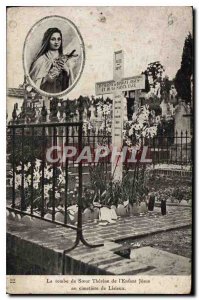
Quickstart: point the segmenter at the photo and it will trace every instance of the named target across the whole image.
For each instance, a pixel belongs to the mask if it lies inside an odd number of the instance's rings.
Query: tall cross
[[[141,90],[145,88],[145,76],[143,75],[136,76],[125,78],[123,78],[124,68],[124,58],[123,51],[122,50],[114,52],[113,63],[113,80],[96,83],[95,89],[96,91],[96,95],[111,94],[114,96],[113,103],[113,109],[112,132],[112,146],[119,151],[121,150],[123,143],[123,124],[124,100],[123,91],[137,90]],[[117,180],[122,181],[123,165],[121,158],[113,161],[111,167],[111,171],[113,176],[113,180]]]

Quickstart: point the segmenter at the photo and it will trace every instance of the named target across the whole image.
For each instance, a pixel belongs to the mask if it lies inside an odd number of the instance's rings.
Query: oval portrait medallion
[[[68,93],[68,92],[72,90],[79,80],[83,70],[85,61],[85,51],[83,39],[78,29],[71,21],[63,17],[57,16],[49,16],[40,20],[31,28],[26,37],[23,52],[23,64],[26,78],[33,88],[43,95],[58,97]]]

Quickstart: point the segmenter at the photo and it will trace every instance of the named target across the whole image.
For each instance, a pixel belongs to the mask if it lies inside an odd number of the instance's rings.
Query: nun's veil
[[[60,29],[56,28],[49,28],[44,34],[41,47],[39,51],[37,53],[30,67],[30,72],[31,72],[33,65],[38,58],[44,54],[49,50],[49,44],[52,34],[57,33],[59,33],[61,37],[61,41],[62,41],[62,37],[62,33],[61,33]],[[61,45],[58,51],[61,56],[63,53],[63,47],[62,42],[61,42]]]

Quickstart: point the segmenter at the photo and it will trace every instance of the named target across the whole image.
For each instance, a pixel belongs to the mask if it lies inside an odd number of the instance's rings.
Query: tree
[[[156,62],[149,63],[146,70],[141,74],[145,74],[146,79],[145,86],[146,84],[145,92],[150,92],[159,97],[161,96],[162,92],[162,88],[161,88],[163,80],[165,76],[164,74],[165,70],[164,66],[159,62],[161,61],[154,61]]]
[[[191,102],[191,77],[193,73],[193,39],[191,34],[189,33],[185,40],[184,46],[183,49],[181,65],[180,69],[177,71],[174,82],[179,97],[186,101],[186,103]]]

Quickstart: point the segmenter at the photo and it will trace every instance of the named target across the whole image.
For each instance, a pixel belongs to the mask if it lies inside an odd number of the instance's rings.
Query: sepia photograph
[[[7,30],[6,143],[6,262],[7,294],[116,294],[158,294],[187,295],[193,293],[193,227],[194,131],[194,8],[190,6],[11,6],[7,8],[6,24]]]
[[[85,55],[83,40],[78,30],[72,22],[63,17],[55,16],[50,16],[41,20],[34,25],[29,32],[26,38],[24,46],[24,66],[25,74],[30,83],[39,92],[45,95],[57,96],[65,94],[72,89],[80,77],[84,66]]]

